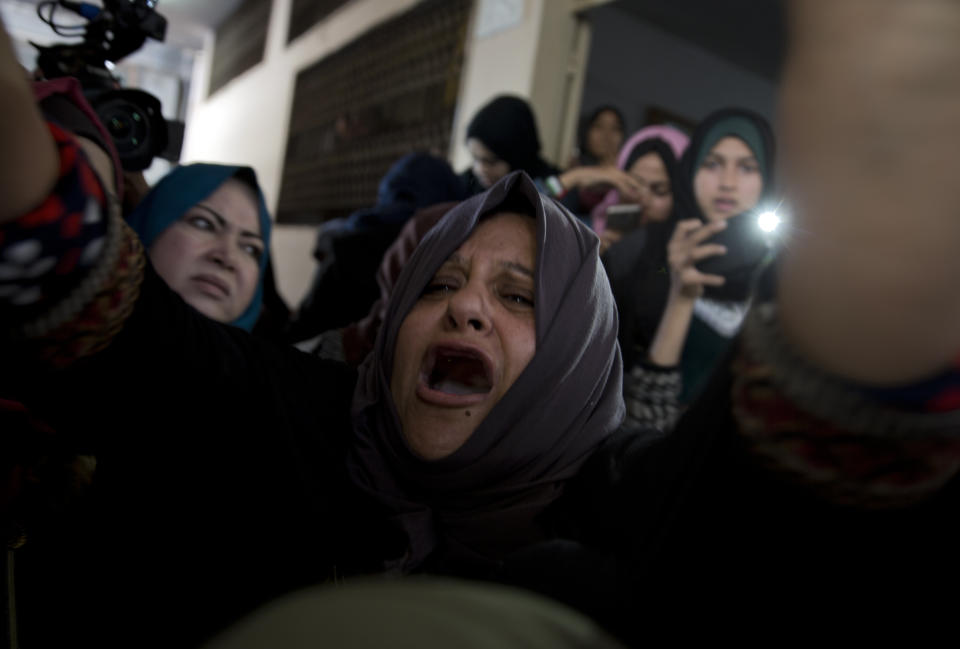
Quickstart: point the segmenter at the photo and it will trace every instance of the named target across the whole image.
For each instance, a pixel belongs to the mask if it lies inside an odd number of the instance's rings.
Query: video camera
[[[43,46],[30,42],[39,51],[38,66],[45,78],[74,77],[79,80],[86,98],[109,133],[118,151],[123,168],[129,171],[139,171],[148,167],[155,156],[174,161],[178,160],[182,134],[182,122],[175,133],[162,115],[160,101],[152,95],[141,90],[123,89],[108,68],[107,62],[115,63],[140,48],[148,37],[163,42],[166,31],[166,19],[155,10],[156,0],[102,0],[102,7],[85,2],[73,2],[66,0],[49,0],[38,5],[37,12],[41,20],[50,26],[56,34],[63,36],[82,36],[82,43]],[[59,25],[53,20],[57,8],[63,8],[81,16],[88,21],[85,25]]]

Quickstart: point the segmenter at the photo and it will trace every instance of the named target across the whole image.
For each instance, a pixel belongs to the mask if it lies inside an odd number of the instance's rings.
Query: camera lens
[[[114,95],[96,106],[96,110],[109,133],[126,168],[135,168],[127,165],[149,165],[149,160],[156,154],[152,123],[143,107],[131,100],[137,97],[121,96]]]
[[[149,122],[144,118],[136,105],[121,99],[116,99],[99,107],[99,114],[104,117],[111,135],[122,158],[126,154],[136,154],[136,149],[149,138]]]
[[[109,130],[112,136],[121,140],[126,138],[130,131],[130,124],[125,120],[123,116],[114,115],[108,123]]]
[[[116,148],[124,168],[128,170],[141,170],[148,167],[153,157],[165,148],[167,144],[166,123],[160,112],[159,101],[154,97],[142,91],[130,89],[118,89],[99,95],[93,103],[94,109],[107,129]]]

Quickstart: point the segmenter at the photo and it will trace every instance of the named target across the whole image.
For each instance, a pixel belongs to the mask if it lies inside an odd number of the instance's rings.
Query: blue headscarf
[[[467,195],[460,179],[445,160],[426,153],[413,153],[404,156],[392,165],[379,184],[376,206],[354,212],[347,220],[347,228],[358,229],[383,226],[401,226],[419,209],[439,203],[463,200]]]
[[[209,196],[227,180],[234,177],[253,188],[257,196],[260,230],[264,245],[264,253],[259,261],[259,275],[253,298],[242,314],[230,324],[250,332],[258,317],[262,306],[263,280],[268,258],[271,219],[253,169],[248,167],[201,163],[178,167],[165,176],[145,197],[128,218],[128,224],[139,236],[145,248],[149,248],[159,235],[184,215],[189,209]]]

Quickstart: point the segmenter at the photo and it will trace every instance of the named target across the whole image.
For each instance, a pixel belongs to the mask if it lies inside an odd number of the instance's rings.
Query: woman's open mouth
[[[462,407],[476,404],[484,400],[492,390],[493,382],[491,364],[484,354],[476,349],[467,346],[445,344],[430,347],[424,359],[417,388],[417,395],[426,402],[447,407]]]
[[[737,202],[732,199],[714,199],[714,205],[718,211],[725,213],[732,212],[737,209]]]

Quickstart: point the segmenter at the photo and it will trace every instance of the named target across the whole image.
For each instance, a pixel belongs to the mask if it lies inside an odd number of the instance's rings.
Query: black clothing
[[[300,305],[295,320],[288,326],[284,339],[291,343],[307,340],[323,332],[343,327],[364,317],[382,293],[377,280],[377,271],[385,253],[397,238],[403,223],[399,225],[383,225],[379,227],[358,229],[342,228],[321,229],[313,254],[318,266],[311,286]]]
[[[340,531],[363,526],[343,522],[346,513],[357,519],[363,507],[352,505],[343,459],[350,428],[348,412],[354,384],[353,372],[287,348],[275,348],[233,327],[219,325],[188,307],[149,267],[135,311],[107,350],[62,372],[31,377],[29,363],[6,393],[18,395],[55,429],[69,447],[97,457],[96,477],[83,509],[30,532],[28,542],[17,554],[21,636],[24,646],[72,646],[79,637],[102,646],[190,646],[253,607],[293,588],[326,580],[340,567]]]
[[[836,504],[819,496],[813,489],[768,468],[737,428],[731,394],[735,379],[730,369],[733,353],[726,358],[706,390],[665,439],[618,433],[603,445],[568,486],[565,499],[554,511],[566,537],[528,548],[510,558],[499,579],[545,593],[588,614],[633,647],[660,630],[680,636],[705,632],[702,628],[675,626],[680,610],[686,620],[721,615],[741,626],[758,614],[770,621],[799,623],[797,616],[823,608],[891,605],[901,610],[918,596],[938,592],[937,586],[960,578],[960,559],[955,552],[960,536],[954,513],[960,500],[960,481],[955,477],[926,501],[906,507],[872,508]],[[851,449],[860,442],[850,436]]]
[[[272,258],[268,258],[262,284],[263,288],[263,300],[261,312],[251,332],[256,336],[271,340],[281,340],[290,319],[290,310],[277,288],[272,262]]]
[[[666,248],[676,222],[672,219],[661,223],[651,223],[634,230],[610,248],[602,258],[620,314],[620,325],[618,336],[624,361],[624,367],[627,372],[644,358],[653,338],[666,305],[670,286],[670,271],[666,256]]]

